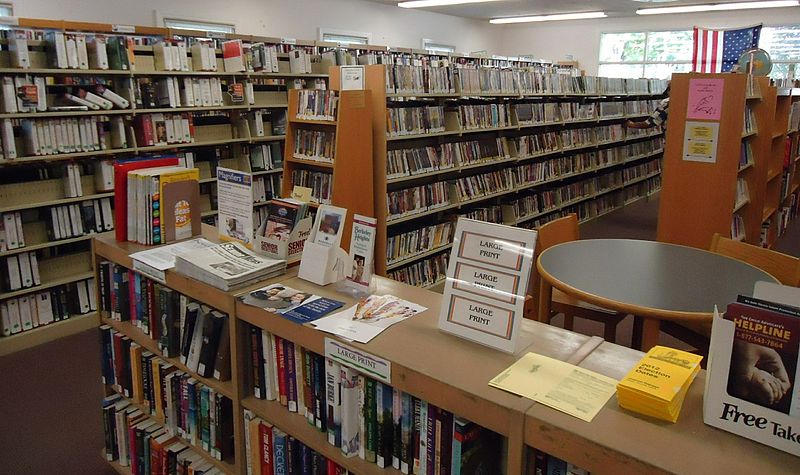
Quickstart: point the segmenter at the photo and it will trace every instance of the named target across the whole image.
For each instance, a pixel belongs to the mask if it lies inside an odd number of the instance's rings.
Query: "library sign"
[[[515,351],[519,325],[522,318],[525,296],[532,266],[536,235],[535,231],[461,218],[458,221],[445,285],[443,303],[439,317],[439,328],[464,338],[510,353]]]

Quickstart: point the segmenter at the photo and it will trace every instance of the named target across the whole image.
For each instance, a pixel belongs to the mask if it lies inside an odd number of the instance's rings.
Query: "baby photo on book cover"
[[[797,416],[800,412],[796,387],[798,350],[800,339],[800,319],[779,315],[772,312],[763,312],[757,309],[731,304],[724,318],[734,321],[735,327],[727,390],[730,395],[782,413]]]

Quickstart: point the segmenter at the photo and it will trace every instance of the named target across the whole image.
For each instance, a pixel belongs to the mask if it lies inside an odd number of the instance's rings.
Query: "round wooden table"
[[[647,351],[657,344],[661,320],[690,323],[710,322],[715,304],[722,311],[741,294],[751,295],[756,281],[778,282],[770,274],[742,261],[695,248],[652,241],[621,239],[596,239],[572,241],[553,246],[542,252],[536,262],[540,277],[539,302],[539,319],[549,323],[552,286],[587,303],[641,317],[640,350]]]

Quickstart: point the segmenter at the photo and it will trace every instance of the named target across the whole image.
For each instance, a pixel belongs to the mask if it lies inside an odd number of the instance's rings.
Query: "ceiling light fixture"
[[[598,18],[603,18],[607,17],[606,13],[601,11],[596,12],[568,13],[561,14],[515,17],[489,19],[489,22],[493,24],[506,24],[515,23],[538,22],[549,21],[570,20],[574,20]]]
[[[500,0],[414,0],[412,1],[404,1],[397,4],[398,7],[407,8],[419,8],[454,5],[476,3],[484,3],[498,1]]]
[[[688,13],[715,11],[739,10],[769,8],[791,7],[800,5],[800,1],[796,0],[780,0],[776,1],[757,1],[730,3],[714,4],[707,4],[683,6],[665,7],[638,9],[635,14],[642,15]]]

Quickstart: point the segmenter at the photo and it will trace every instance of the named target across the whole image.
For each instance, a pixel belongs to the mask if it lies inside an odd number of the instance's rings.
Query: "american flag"
[[[758,46],[762,25],[739,29],[719,30],[713,30],[694,27],[694,46],[692,64],[692,71],[697,72],[713,73],[730,71],[744,51]]]

